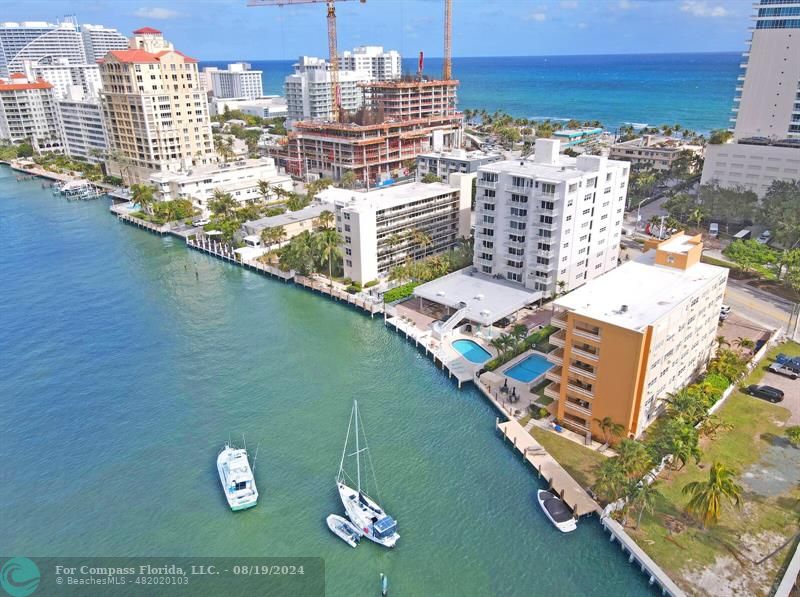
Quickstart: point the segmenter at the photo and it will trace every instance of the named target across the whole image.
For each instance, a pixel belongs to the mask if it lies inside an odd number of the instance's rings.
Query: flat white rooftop
[[[462,308],[465,303],[468,310],[465,317],[470,320],[488,326],[500,319],[508,316],[526,306],[539,300],[542,296],[541,292],[527,289],[520,285],[474,272],[471,266],[419,286],[413,290],[415,296],[456,309]]]
[[[698,263],[685,270],[654,264],[656,251],[652,250],[593,280],[555,301],[556,306],[580,315],[636,331],[641,331],[671,311],[687,298],[725,273],[726,269],[702,263]],[[623,310],[623,304],[628,308]]]
[[[323,190],[315,197],[321,201],[336,204],[348,208],[354,208],[360,211],[376,210],[394,207],[415,201],[458,191],[458,188],[442,183],[430,183],[412,182],[369,191],[356,191],[332,187]]]
[[[187,181],[192,181],[196,179],[202,179],[219,174],[226,174],[232,172],[241,171],[258,168],[270,167],[275,168],[275,163],[273,158],[262,158],[258,159],[243,159],[227,163],[221,163],[203,164],[195,166],[185,171],[180,172],[162,171],[154,173],[150,176],[150,180],[154,182]],[[276,167],[275,175],[283,178],[290,179],[288,175],[279,174]]]

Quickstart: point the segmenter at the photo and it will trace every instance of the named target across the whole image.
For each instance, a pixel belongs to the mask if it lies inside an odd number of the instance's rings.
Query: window
[[[492,268],[491,266],[484,265],[481,269],[483,273],[490,274],[492,273]]]
[[[350,232],[351,230],[351,226],[348,224],[347,223],[344,227],[344,229],[346,232]]]
[[[526,229],[526,225],[524,222],[520,222],[512,220],[510,223],[510,228],[513,229],[520,230],[524,230]]]
[[[542,183],[541,189],[543,194],[555,194],[556,186],[555,184],[549,183]]]
[[[483,215],[483,223],[486,224],[493,224],[494,222],[494,217],[492,216],[487,215]]]
[[[527,216],[527,210],[525,209],[518,208],[512,207],[510,211],[511,215],[514,216],[519,217],[523,217]]]
[[[507,279],[517,282],[522,282],[522,275],[521,273],[513,272],[507,272],[506,275]]]

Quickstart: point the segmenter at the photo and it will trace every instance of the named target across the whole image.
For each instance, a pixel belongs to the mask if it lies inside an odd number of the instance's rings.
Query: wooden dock
[[[143,229],[160,236],[171,233],[171,229],[169,224],[159,225],[131,216],[124,204],[113,204],[108,208],[119,220],[127,224]]]
[[[298,285],[327,296],[336,301],[345,302],[354,307],[368,313],[372,318],[377,313],[379,314],[383,312],[383,303],[376,303],[341,290],[327,282],[323,282],[298,274],[294,276],[294,282]]]
[[[600,507],[588,494],[535,439],[513,418],[501,424],[498,419],[495,426],[503,435],[504,439],[508,439],[538,473],[540,478],[545,479],[550,489],[561,497],[577,517],[595,513],[599,515],[603,511]]]

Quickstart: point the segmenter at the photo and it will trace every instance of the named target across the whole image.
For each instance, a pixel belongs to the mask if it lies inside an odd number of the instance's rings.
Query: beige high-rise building
[[[103,111],[109,138],[110,159],[107,164],[111,173],[122,176],[128,184],[147,181],[150,175],[156,172],[186,170],[197,164],[208,164],[216,161],[213,143],[206,95],[201,91],[197,61],[174,49],[173,45],[164,39],[160,31],[147,27],[135,31],[128,50],[111,50],[100,63]]]

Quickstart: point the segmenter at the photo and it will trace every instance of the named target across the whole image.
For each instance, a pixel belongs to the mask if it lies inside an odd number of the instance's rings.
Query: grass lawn
[[[680,471],[662,475],[658,483],[660,494],[654,515],[645,514],[641,528],[627,530],[640,546],[684,589],[695,594],[733,594],[766,595],[793,551],[794,543],[784,547],[775,555],[759,565],[755,564],[799,531],[800,489],[797,480],[791,480],[792,471],[800,470],[800,450],[789,445],[783,434],[783,424],[791,414],[783,408],[735,391],[718,413],[719,417],[734,428],[718,433],[716,438],[703,440],[701,465],[690,464]],[[707,479],[709,465],[716,460],[738,471],[738,482],[744,485],[744,506],[740,511],[727,507],[717,525],[705,530],[683,511],[688,498],[682,494],[682,489],[688,482]],[[785,344],[770,351],[768,357],[773,359],[776,353],[800,354],[800,344]],[[758,383],[765,369],[760,365],[744,383]]]
[[[550,432],[534,426],[529,432],[547,451],[579,484],[585,488],[591,487],[595,481],[594,470],[606,457],[595,451],[587,448]]]

